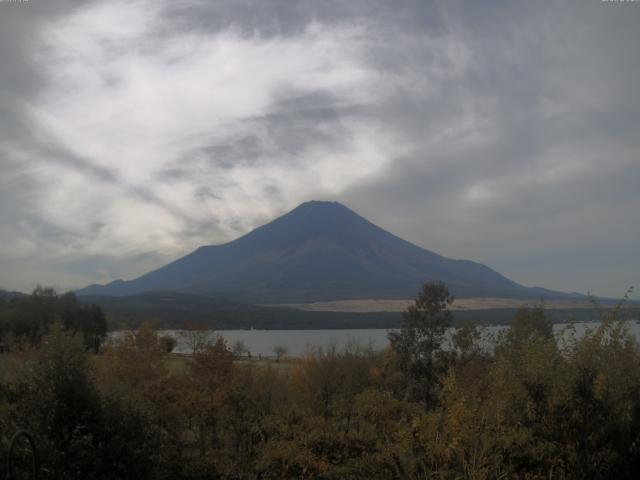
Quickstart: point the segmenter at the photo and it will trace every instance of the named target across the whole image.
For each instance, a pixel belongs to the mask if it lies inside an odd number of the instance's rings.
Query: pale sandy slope
[[[341,300],[322,302],[272,305],[292,308],[307,311],[348,312],[356,313],[377,312],[402,312],[414,301],[406,299],[397,300],[371,299],[354,299],[352,300]],[[451,307],[452,310],[481,310],[524,307],[537,305],[535,301],[503,298],[465,298],[463,299],[456,299]],[[556,300],[543,303],[545,308],[556,309],[594,308],[590,301],[578,300]]]

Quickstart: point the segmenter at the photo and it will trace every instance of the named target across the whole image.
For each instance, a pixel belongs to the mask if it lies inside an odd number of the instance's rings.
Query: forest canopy
[[[106,318],[101,308],[94,304],[80,303],[74,293],[70,291],[59,296],[53,288],[38,287],[29,295],[19,296],[6,300],[0,299],[0,344],[4,338],[4,343],[27,342],[33,345],[39,344],[43,336],[47,334],[55,322],[59,322],[64,330],[73,333],[79,333],[83,339],[84,345],[97,352],[101,344],[105,340],[107,331],[107,323]],[[10,348],[6,345],[2,348]]]
[[[65,320],[63,305],[74,305],[70,297],[38,294],[24,301],[34,310],[32,325],[47,325],[33,330],[35,343],[13,343],[11,351],[0,356],[0,456],[5,455],[11,433],[22,427],[33,433],[41,457],[41,478],[90,479],[423,479],[483,479],[506,478],[538,479],[635,478],[640,466],[640,348],[630,332],[621,306],[605,311],[600,324],[579,337],[569,322],[560,336],[554,334],[542,307],[520,310],[509,328],[494,336],[472,324],[454,330],[452,348],[443,347],[442,332],[452,318],[448,307],[452,302],[445,285],[427,284],[405,315],[401,330],[382,353],[353,344],[343,350],[321,348],[301,358],[283,358],[276,362],[240,360],[222,337],[199,344],[190,357],[170,354],[161,337],[149,324],[106,341],[96,353],[88,347],[86,333]]]

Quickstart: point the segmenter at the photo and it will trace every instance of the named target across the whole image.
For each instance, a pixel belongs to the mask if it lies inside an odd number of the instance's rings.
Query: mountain
[[[83,302],[98,304],[107,316],[110,329],[116,329],[136,327],[145,321],[151,321],[157,328],[186,328],[189,324],[217,330],[234,329],[326,329],[355,328],[398,328],[400,317],[397,312],[369,312],[363,313],[341,312],[309,312],[292,308],[252,305],[221,300],[215,298],[174,292],[149,292],[140,294],[122,296],[84,295],[79,297]]]
[[[8,301],[17,298],[25,297],[28,295],[27,294],[15,291],[11,291],[1,290],[0,288],[0,299],[6,301]]]
[[[231,242],[220,245],[204,246],[171,263],[131,281],[118,280],[104,286],[92,285],[78,291],[80,295],[104,295],[121,296],[153,291],[172,291],[252,303],[274,303],[305,302],[362,298],[413,298],[424,281],[443,280],[457,297],[565,298],[573,295],[537,288],[527,288],[512,281],[488,267],[472,261],[449,259],[410,243],[378,227],[339,203],[311,201]]]

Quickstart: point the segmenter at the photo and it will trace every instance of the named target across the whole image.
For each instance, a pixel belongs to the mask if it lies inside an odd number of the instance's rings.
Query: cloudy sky
[[[200,1],[196,0],[108,1],[0,0],[0,288],[28,291],[39,282],[64,289],[134,277],[205,244],[226,242],[310,199],[338,200],[381,226],[414,243],[447,256],[477,260],[526,285],[620,297],[629,285],[640,284],[640,2],[603,2],[599,0],[556,2],[507,1],[259,0]]]

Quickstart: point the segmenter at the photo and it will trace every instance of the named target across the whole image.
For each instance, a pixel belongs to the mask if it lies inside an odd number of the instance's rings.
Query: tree
[[[164,335],[159,337],[159,342],[161,347],[166,353],[170,353],[174,350],[177,345],[177,340],[173,337],[168,335]]]
[[[459,361],[465,361],[482,354],[481,339],[481,332],[476,325],[468,323],[456,329],[452,335],[451,340]]]
[[[93,468],[88,464],[82,464],[80,458],[95,455],[95,446],[92,441],[93,435],[100,429],[101,415],[100,398],[94,383],[91,366],[80,334],[65,331],[60,323],[51,324],[49,333],[44,337],[38,349],[34,351],[34,357],[20,377],[16,393],[20,399],[16,406],[16,416],[21,425],[36,433],[39,439],[39,447],[44,454],[49,469],[59,474],[58,478],[93,478],[85,474]],[[69,473],[72,469],[77,471],[76,475],[59,475],[63,472]]]
[[[281,345],[277,345],[272,348],[273,353],[276,355],[276,361],[279,361],[281,357],[287,354],[288,350],[286,346]]]
[[[532,308],[522,307],[518,310],[510,325],[509,333],[513,341],[527,341],[533,336],[538,336],[542,338],[553,339],[553,322],[546,317],[543,303]]]
[[[184,338],[184,342],[190,347],[193,355],[202,350],[209,344],[214,332],[206,327],[205,325],[199,324],[189,321],[184,323],[184,328],[179,334]]]
[[[409,383],[409,391],[414,399],[428,404],[435,400],[434,388],[437,382],[437,373],[434,362],[441,352],[441,346],[446,330],[451,325],[452,315],[448,308],[452,304],[454,299],[445,283],[440,281],[431,281],[424,284],[413,305],[409,306],[404,313],[400,331],[387,334],[391,345],[398,355],[399,368],[407,375]]]
[[[233,349],[232,347],[233,352],[236,357],[242,357],[245,353],[249,352],[249,350],[245,342],[241,340],[237,340],[233,345]]]
[[[39,286],[33,291],[32,295],[14,298],[7,303],[0,313],[0,335],[11,334],[18,339],[23,340],[35,345],[39,343],[43,335],[46,335],[54,321],[59,321],[65,331],[72,333],[80,333],[86,348],[97,352],[100,346],[106,337],[107,327],[106,317],[100,307],[94,304],[80,303],[74,293],[70,292],[59,296],[52,288],[44,288]]]
[[[211,454],[212,449],[218,448],[222,433],[221,424],[224,417],[224,408],[230,393],[234,370],[234,354],[228,349],[224,337],[216,336],[215,342],[206,344],[203,348],[195,351],[190,366],[190,374],[191,386],[185,391],[191,410],[186,415],[194,415],[189,421],[192,427],[194,436],[197,441],[200,461],[212,468],[212,465],[207,465],[215,456]]]

